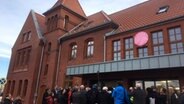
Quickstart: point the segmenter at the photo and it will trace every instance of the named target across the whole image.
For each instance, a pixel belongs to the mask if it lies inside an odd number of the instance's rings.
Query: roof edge
[[[37,19],[35,14],[34,10],[31,10],[31,15],[32,13],[33,20],[36,30],[36,31],[38,35],[39,39],[44,40],[43,33],[42,29],[40,27]]]
[[[98,30],[102,28],[104,28],[108,26],[112,25],[113,28],[117,28],[118,26],[115,22],[111,21],[108,22],[104,23],[97,26],[93,27],[87,29],[76,33],[71,33],[73,34],[67,35],[70,33],[66,33],[66,35],[61,36],[58,40],[60,41],[64,39],[68,39],[72,37],[77,37],[73,35],[76,34],[80,34],[76,36],[79,36],[86,33],[92,32],[96,30]]]

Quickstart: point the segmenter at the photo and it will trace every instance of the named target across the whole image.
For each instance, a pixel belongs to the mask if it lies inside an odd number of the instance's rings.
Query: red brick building
[[[154,86],[158,88],[163,87],[167,89],[168,97],[171,93],[169,88],[174,87],[179,90],[184,84],[184,14],[184,0],[151,0],[118,12],[109,15],[102,11],[89,16],[86,16],[78,1],[79,0],[58,0],[54,6],[41,15],[32,11],[30,13],[16,41],[12,50],[12,55],[7,78],[8,82],[5,89],[5,93],[11,93],[14,97],[20,95],[24,100],[24,104],[30,104],[35,103],[40,104],[44,90],[48,87],[52,88],[56,85],[66,87],[72,85],[81,85],[79,84],[91,85],[95,83],[102,85],[115,86],[115,81],[124,80],[126,87],[133,86],[138,82],[142,83],[142,87],[145,89],[150,86]],[[134,44],[135,35],[141,32],[148,34],[148,42],[141,47]]]

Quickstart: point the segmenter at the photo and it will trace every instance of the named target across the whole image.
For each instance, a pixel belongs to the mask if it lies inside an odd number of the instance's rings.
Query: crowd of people
[[[168,98],[167,93],[165,88],[160,88],[160,90],[158,91],[153,87],[147,88],[145,92],[142,88],[141,90],[141,84],[136,84],[136,86],[134,87],[130,87],[129,90],[126,90],[123,86],[122,82],[118,82],[118,83],[117,87],[113,88],[109,88],[106,86],[102,87],[100,90],[96,83],[91,88],[89,87],[85,87],[84,85],[78,86],[74,86],[76,87],[66,89],[59,87],[56,86],[55,89],[51,90],[52,89],[46,89],[44,95],[43,94],[42,104],[168,104]],[[184,87],[182,87],[182,91],[180,94],[176,91],[174,91],[170,98],[170,104],[184,104]]]
[[[42,102],[42,104],[184,104],[184,86],[182,87],[181,92],[182,93],[178,93],[178,91],[174,90],[168,101],[168,99],[167,92],[165,88],[160,88],[159,91],[154,87],[147,87],[146,91],[141,88],[141,84],[136,84],[136,86],[134,87],[130,87],[127,91],[122,82],[118,82],[116,87],[114,88],[103,86],[101,90],[100,87],[95,84],[90,88],[91,87],[86,87],[83,85],[78,86],[74,86],[73,88],[70,87],[66,89],[56,86],[52,91],[50,88],[46,89],[43,95]],[[22,103],[21,97],[17,96],[14,100],[10,93],[2,100],[4,101],[0,104],[23,104]]]
[[[20,96],[18,96],[14,99],[11,94],[7,94],[9,95],[6,95],[2,102],[0,102],[0,104],[22,104],[22,100]]]

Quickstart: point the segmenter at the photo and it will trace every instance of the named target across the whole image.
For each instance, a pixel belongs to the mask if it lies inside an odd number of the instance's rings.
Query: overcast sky
[[[28,15],[31,9],[32,9],[36,12],[41,14],[46,11],[54,5],[57,0],[28,0],[30,1],[24,0],[1,0],[0,7],[0,78],[5,77],[6,77],[7,72],[10,58],[11,54],[11,49]],[[110,14],[129,7],[145,1],[148,1],[146,0],[79,0],[86,14],[86,15],[90,15],[94,13],[98,12],[102,10],[106,12],[108,14]]]

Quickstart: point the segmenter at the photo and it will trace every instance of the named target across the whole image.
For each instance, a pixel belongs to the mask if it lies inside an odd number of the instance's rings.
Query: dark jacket
[[[171,96],[171,104],[178,104],[179,102],[178,103],[179,95],[177,93],[173,93]]]
[[[79,91],[75,91],[74,93],[73,91],[72,98],[72,102],[71,100],[72,104],[80,104],[80,92]]]
[[[163,94],[160,94],[158,97],[158,104],[166,104],[167,102],[167,95]]]
[[[95,88],[93,88],[93,89],[87,92],[87,99],[88,99],[87,103],[89,104],[93,104],[98,103],[98,97],[99,93],[97,89]]]
[[[153,91],[151,88],[148,88],[147,91],[148,93],[146,97],[146,104],[150,104],[150,98],[155,99],[155,104],[158,104],[158,93]]]
[[[9,97],[7,97],[4,99],[4,103],[2,104],[12,104],[12,102]]]
[[[87,104],[87,92],[85,90],[81,90],[80,93],[80,104]]]
[[[146,96],[145,91],[140,88],[138,88],[134,90],[132,94],[134,98],[133,103],[134,104],[145,104],[145,98]]]
[[[111,98],[111,96],[107,91],[103,91],[101,93],[100,91],[98,98],[99,100],[99,104],[111,104],[111,100],[110,102]]]
[[[184,104],[184,93],[181,93],[180,97],[179,98],[179,104]]]
[[[67,104],[68,102],[68,93],[67,92],[63,93],[63,90],[60,90],[58,93],[58,103],[61,104]]]

